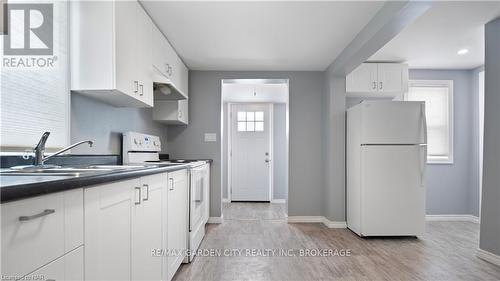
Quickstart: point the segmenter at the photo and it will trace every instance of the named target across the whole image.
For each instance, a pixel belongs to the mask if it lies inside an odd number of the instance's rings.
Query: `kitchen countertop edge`
[[[1,204],[24,199],[32,197],[79,188],[90,188],[96,185],[124,180],[161,173],[181,170],[190,168],[188,164],[183,164],[183,165],[160,167],[149,167],[141,169],[125,170],[93,175],[48,181],[8,186],[1,187],[0,202]]]

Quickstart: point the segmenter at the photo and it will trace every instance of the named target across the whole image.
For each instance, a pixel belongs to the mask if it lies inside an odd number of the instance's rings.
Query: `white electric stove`
[[[210,174],[210,165],[208,161],[196,160],[162,160],[158,157],[161,150],[161,142],[158,136],[144,134],[133,132],[128,132],[123,134],[122,149],[122,160],[124,165],[141,164],[148,164],[162,166],[185,164],[189,165],[189,210],[188,243],[187,247],[189,255],[184,262],[191,262],[205,234],[205,225],[208,221],[209,215]]]

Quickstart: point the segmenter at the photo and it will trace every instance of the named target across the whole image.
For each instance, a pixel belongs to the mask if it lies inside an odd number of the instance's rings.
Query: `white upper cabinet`
[[[346,86],[347,84],[347,92],[370,92],[377,91],[377,64],[368,63],[364,63],[350,73],[347,77]]]
[[[152,67],[150,63],[152,59],[152,52],[150,44],[152,35],[152,21],[137,1],[72,1],[70,5],[71,75],[71,90],[96,98],[115,106],[126,107],[153,107],[153,96]]]
[[[161,77],[153,82],[167,84],[172,94],[165,95],[159,92],[156,94],[155,98],[159,100],[173,100],[186,99],[188,96],[188,70],[173,48],[168,41],[163,35],[156,25],[153,24],[152,31],[153,35],[152,40],[152,47],[153,53],[152,60],[152,64]]]
[[[408,88],[408,66],[404,64],[388,63],[377,63],[378,81],[378,91],[384,93],[400,93],[407,92]]]
[[[408,65],[396,63],[364,63],[347,75],[346,80],[346,91],[348,97],[373,98],[401,98],[408,89]]]
[[[178,101],[155,101],[155,105],[153,109],[153,120],[167,124],[172,125],[189,125],[188,110],[188,100],[180,100]]]

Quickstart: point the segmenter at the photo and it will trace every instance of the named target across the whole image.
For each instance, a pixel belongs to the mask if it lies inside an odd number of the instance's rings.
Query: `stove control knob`
[[[136,144],[137,146],[138,142],[138,141],[135,137],[134,140],[134,144]]]

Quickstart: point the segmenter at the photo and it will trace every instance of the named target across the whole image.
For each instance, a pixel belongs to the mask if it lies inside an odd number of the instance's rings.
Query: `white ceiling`
[[[234,2],[152,1],[142,0],[142,4],[190,69],[198,70],[324,70],[368,22],[381,7],[384,2],[307,2],[287,1],[259,2],[255,1],[245,2]]]
[[[404,30],[371,57],[369,61],[406,61],[411,68],[440,69],[471,69],[484,64],[484,24],[500,15],[500,1],[478,2],[469,1],[467,2],[438,2],[422,16]],[[457,54],[457,51],[464,48],[469,49],[469,53],[461,56]]]
[[[222,88],[222,92],[223,102],[254,102],[277,103],[286,103],[288,100],[288,83],[266,83],[262,84],[257,81],[254,82],[249,80],[249,81],[242,83],[223,83]]]

